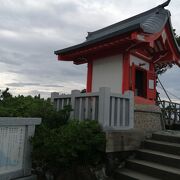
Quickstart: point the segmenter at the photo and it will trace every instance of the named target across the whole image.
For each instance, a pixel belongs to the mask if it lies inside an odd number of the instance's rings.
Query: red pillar
[[[127,52],[123,54],[123,75],[122,79],[123,77],[122,82],[122,93],[123,93],[128,90],[129,90],[130,82],[129,83],[130,77],[130,54]]]
[[[86,88],[86,92],[91,92],[92,90],[92,76],[93,66],[93,62],[92,61],[88,61],[87,70],[87,81]]]

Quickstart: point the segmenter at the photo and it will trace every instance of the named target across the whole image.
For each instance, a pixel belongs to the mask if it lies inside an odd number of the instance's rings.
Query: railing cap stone
[[[19,126],[23,125],[21,126],[35,125],[39,125],[41,122],[41,118],[26,118],[10,117],[0,117],[0,126]]]

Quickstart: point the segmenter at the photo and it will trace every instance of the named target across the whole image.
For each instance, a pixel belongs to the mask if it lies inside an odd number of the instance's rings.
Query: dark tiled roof
[[[96,43],[106,39],[114,37],[118,35],[121,35],[125,33],[131,32],[134,30],[141,29],[143,32],[152,34],[155,33],[160,32],[164,27],[167,22],[170,22],[170,12],[163,8],[169,4],[170,0],[152,9],[145,12],[132,17],[123,21],[113,24],[109,26],[93,32],[88,33],[88,35],[85,42],[82,43],[77,45],[66,48],[61,50],[55,51],[55,54],[64,54],[82,47]]]
[[[169,11],[164,9],[165,8],[155,8],[138,15],[137,15],[133,17],[117,23],[112,25],[96,31],[88,34],[87,41],[89,41],[100,38],[104,36],[107,36],[116,32],[120,32],[125,29],[128,32],[131,27],[135,26],[140,28],[146,33],[155,33],[160,32],[166,23],[170,15],[170,13]]]

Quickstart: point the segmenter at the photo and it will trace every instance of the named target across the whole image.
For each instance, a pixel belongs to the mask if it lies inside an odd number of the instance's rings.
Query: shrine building
[[[87,81],[86,92],[97,92],[100,87],[110,87],[112,92],[117,93],[124,94],[125,92],[130,90],[134,92],[135,100],[135,104],[155,104],[156,94],[156,69],[161,68],[169,64],[175,64],[180,66],[180,50],[175,39],[173,28],[171,24],[171,14],[165,7],[169,4],[170,0],[154,8],[130,18],[103,28],[93,32],[89,32],[85,42],[63,49],[55,51],[55,53],[60,61],[73,61],[74,64],[78,65],[86,63],[88,67],[87,72]]]

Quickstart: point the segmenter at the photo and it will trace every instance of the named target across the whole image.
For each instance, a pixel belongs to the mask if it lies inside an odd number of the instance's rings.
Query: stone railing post
[[[59,97],[59,93],[57,92],[52,92],[51,95],[51,103],[53,103],[55,98]]]
[[[98,116],[99,122],[103,127],[104,128],[108,128],[109,124],[110,116],[110,97],[111,91],[109,87],[101,87],[99,90],[99,114]]]
[[[129,128],[133,128],[134,126],[134,95],[133,91],[126,91],[125,94],[126,95],[129,97]]]
[[[77,96],[80,95],[80,91],[78,90],[72,90],[71,93],[71,106],[73,110],[70,115],[70,118],[73,119],[75,118],[75,112],[76,110],[75,107],[76,109],[75,105],[75,101]]]

